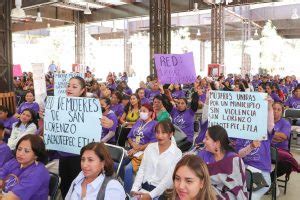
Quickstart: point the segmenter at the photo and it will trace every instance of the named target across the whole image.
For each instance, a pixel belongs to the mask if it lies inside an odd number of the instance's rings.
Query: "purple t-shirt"
[[[111,90],[116,90],[117,86],[115,83],[111,84],[109,83],[105,86]]]
[[[129,96],[132,94],[132,90],[129,88],[128,88],[124,90],[124,93]]]
[[[284,85],[279,85],[279,89],[286,95],[289,93],[288,88]]]
[[[296,96],[291,96],[293,97],[289,97],[284,104],[284,105],[290,107],[288,108],[300,109],[300,99],[295,97]]]
[[[206,99],[206,93],[203,93],[203,94],[199,96],[199,100],[203,103],[205,103]]]
[[[149,98],[149,96],[151,92],[151,90],[147,88],[144,89],[145,93],[145,97],[148,98]]]
[[[149,101],[152,102],[153,102],[153,100],[155,96],[160,94],[160,91],[158,90],[155,91],[151,90],[149,94]]]
[[[116,132],[117,127],[118,125],[118,121],[117,117],[114,112],[110,110],[106,116],[108,118],[113,121],[113,126],[110,128],[109,129],[102,127],[102,132],[101,139],[103,139],[109,132],[110,131]],[[114,144],[116,140],[114,135],[108,142],[107,140],[107,143]]]
[[[16,159],[12,159],[6,163],[0,170],[0,179],[6,179],[5,184],[4,191],[7,192],[11,191],[21,199],[24,200],[47,200],[49,191],[49,182],[50,178],[48,170],[45,168],[44,164],[40,163],[33,163],[25,168],[21,168],[20,164],[18,163]]]
[[[173,108],[171,112],[172,122],[176,125],[187,135],[187,139],[191,142],[193,142],[194,130],[194,117],[195,113],[190,109],[186,109],[185,111],[181,112],[175,108]]]
[[[12,130],[12,124],[18,121],[18,119],[13,116],[12,117],[5,119],[7,120],[1,120],[0,118],[0,123],[2,123],[6,129]]]
[[[24,111],[23,110],[28,108],[34,110],[37,115],[39,111],[39,107],[38,103],[34,102],[33,103],[23,102],[19,107],[17,111],[18,114],[20,114]]]
[[[201,120],[200,123],[200,130],[199,134],[195,140],[195,144],[199,144],[199,143],[203,142],[203,141],[205,137],[206,132],[208,128],[208,120],[207,120],[203,122]]]
[[[13,158],[13,156],[12,152],[6,143],[2,142],[0,142],[0,168],[3,167],[4,164],[8,161]]]
[[[143,145],[151,142],[155,142],[157,141],[155,135],[155,127],[158,121],[152,120],[149,122],[145,123],[143,120],[139,119],[133,126],[130,131],[128,135],[128,138],[132,139],[132,140],[140,145]]]
[[[207,164],[214,163],[216,162],[214,155],[210,152],[205,150],[200,150],[197,155],[199,157]],[[231,156],[235,156],[238,155],[234,152],[226,152],[226,155],[225,153],[224,158],[226,158]]]
[[[271,162],[270,143],[271,138],[269,136],[268,140],[261,141],[261,146],[258,148],[253,149],[248,155],[243,158],[242,158],[245,164],[254,167],[263,171],[270,172],[271,170]],[[252,142],[252,140],[240,139],[236,139],[236,145],[235,147],[237,152],[247,146]]]
[[[146,104],[150,104],[150,102],[148,98],[145,97],[141,99],[141,105]]]
[[[273,91],[270,95],[271,97],[274,101],[275,102],[282,102],[278,95],[274,92]]]
[[[274,128],[274,133],[276,132],[280,132],[284,133],[287,137],[287,140],[286,140],[282,142],[273,142],[272,140],[272,145],[276,147],[276,148],[280,148],[283,149],[288,150],[288,141],[290,136],[291,128],[291,124],[286,120],[282,118],[280,120],[275,123]]]
[[[120,104],[111,105],[110,110],[111,110],[115,113],[117,117],[119,117],[123,114],[124,110],[124,107],[122,103],[118,103]]]
[[[262,82],[259,80],[252,80],[252,82],[251,82],[253,87],[255,88],[259,87],[257,86]]]
[[[177,90],[177,91],[172,92],[172,98],[178,99],[181,98],[185,98],[186,94],[185,91],[181,90]]]

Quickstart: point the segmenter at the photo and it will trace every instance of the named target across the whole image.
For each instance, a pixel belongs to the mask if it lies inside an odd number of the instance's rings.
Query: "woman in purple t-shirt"
[[[5,129],[4,137],[3,141],[7,142],[7,141],[10,136],[12,130],[12,126],[16,121],[17,123],[18,119],[14,117],[12,113],[10,112],[8,108],[4,106],[0,106],[0,123],[3,123],[3,125]]]
[[[27,135],[22,138],[18,141],[16,148],[16,158],[9,161],[0,169],[0,185],[3,189],[4,193],[3,199],[41,200],[47,200],[49,191],[49,182],[50,178],[48,170],[45,168],[44,164],[47,160],[45,145],[43,141],[40,136],[36,135]]]
[[[194,101],[192,101],[191,106],[191,108],[188,108],[187,105],[187,99],[185,98],[180,98],[177,100],[176,107],[173,107],[171,114],[173,124],[179,127],[186,135],[188,140],[191,144],[192,146],[194,134],[194,115],[198,108],[198,102]]]
[[[23,102],[18,108],[17,112],[15,116],[18,117],[19,117],[21,113],[22,113],[24,109],[29,108],[33,110],[34,112],[35,110],[36,115],[37,115],[39,111],[39,107],[38,103],[34,102],[34,95],[32,91],[28,91],[25,96],[25,98],[26,102]]]
[[[269,96],[268,98],[268,123],[267,127],[268,133],[268,139],[261,141],[255,141],[243,139],[237,139],[235,142],[235,147],[239,155],[243,160],[245,164],[261,171],[261,173],[269,187],[264,187],[253,192],[252,195],[252,199],[259,199],[268,191],[271,184],[270,171],[271,173],[271,151],[270,153],[272,132],[274,125],[274,118],[272,105],[273,101]]]
[[[293,109],[300,109],[300,86],[298,86],[294,89],[293,94],[293,96],[289,97],[285,103],[283,104],[286,106]]]

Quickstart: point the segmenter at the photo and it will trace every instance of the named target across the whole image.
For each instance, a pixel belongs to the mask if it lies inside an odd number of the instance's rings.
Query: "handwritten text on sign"
[[[268,116],[267,106],[266,93],[254,93],[236,92],[214,91],[209,92],[209,108],[208,115],[209,127],[215,125],[220,125],[226,129],[229,137],[246,139],[253,140],[267,140],[267,114]]]
[[[66,96],[66,89],[69,82],[69,81],[72,77],[79,76],[83,78],[85,76],[81,73],[73,73],[63,74],[58,73],[54,74],[54,96]]]
[[[193,54],[191,51],[190,53],[182,54],[155,54],[154,56],[156,69],[157,71],[158,78],[161,84],[166,84],[170,83],[177,84],[190,83],[194,83],[196,79],[196,75],[194,63]]]
[[[102,130],[99,118],[102,118],[101,107],[98,99],[90,98],[68,97],[62,97],[48,96],[45,108],[44,131],[44,139],[47,149],[56,150],[71,153],[79,154],[81,148],[89,143],[94,142],[99,142],[101,138],[101,130]]]

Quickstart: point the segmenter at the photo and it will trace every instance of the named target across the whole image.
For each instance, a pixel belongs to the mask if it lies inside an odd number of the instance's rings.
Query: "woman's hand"
[[[138,152],[136,151],[138,150],[132,149],[127,152],[127,153],[129,157],[133,157],[134,154]]]
[[[261,144],[261,142],[257,140],[253,140],[255,141],[252,141],[251,146],[252,149],[259,148]]]
[[[114,122],[107,117],[106,116],[102,116],[102,118],[100,119],[102,127],[109,129],[110,128],[113,126]]]

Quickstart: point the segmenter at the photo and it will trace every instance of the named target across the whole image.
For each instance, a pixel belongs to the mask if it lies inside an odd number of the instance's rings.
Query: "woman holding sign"
[[[252,193],[252,199],[255,200],[261,199],[264,194],[268,191],[271,184],[270,171],[271,173],[271,151],[270,153],[271,141],[272,132],[274,125],[274,118],[272,105],[273,101],[271,97],[268,97],[268,124],[267,128],[268,132],[268,136],[267,140],[259,141],[255,141],[243,139],[237,139],[236,141],[235,148],[238,152],[239,155],[243,160],[247,166],[250,166],[251,171],[260,172],[262,176],[265,181],[266,185],[259,188]]]
[[[59,161],[59,174],[61,178],[61,183],[60,187],[63,199],[65,197],[73,180],[77,176],[81,169],[80,168],[80,156],[74,154],[62,152],[58,152],[60,156]],[[86,97],[86,88],[85,81],[82,77],[76,76],[70,79],[68,84],[67,87],[66,92],[68,97]]]

